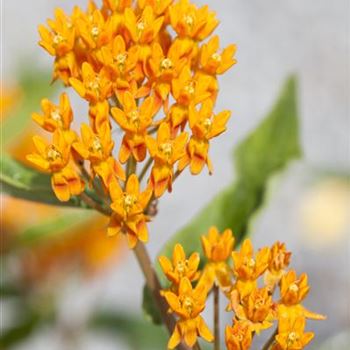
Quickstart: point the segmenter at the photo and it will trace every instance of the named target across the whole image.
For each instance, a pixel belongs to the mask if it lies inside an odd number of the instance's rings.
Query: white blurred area
[[[293,252],[292,265],[299,272],[308,272],[312,288],[306,303],[310,309],[327,315],[327,322],[310,322],[310,328],[316,332],[315,349],[320,349],[320,344],[337,333],[350,331],[350,239],[350,179],[337,174],[350,174],[350,4],[347,0],[263,0],[206,0],[193,0],[198,4],[207,4],[216,11],[221,22],[218,31],[223,46],[234,41],[238,47],[238,64],[221,79],[221,89],[217,109],[231,109],[233,113],[228,130],[222,137],[213,140],[210,152],[215,171],[211,178],[205,171],[198,177],[186,175],[180,177],[171,195],[165,195],[161,200],[159,214],[150,227],[151,237],[148,246],[153,256],[172,233],[187,223],[199,209],[233,178],[233,169],[231,159],[232,149],[249,131],[253,129],[270,108],[285,78],[291,73],[298,74],[300,124],[304,159],[291,165],[288,171],[273,180],[266,209],[255,219],[253,240],[256,247],[272,244],[276,240],[284,241]],[[95,305],[113,307],[139,314],[143,281],[134,257],[130,255],[112,271],[87,283],[73,279],[62,292],[62,322],[78,324]],[[28,57],[49,68],[52,58],[37,46],[37,25],[52,16],[55,7],[59,6],[70,11],[75,3],[85,8],[87,1],[77,0],[39,0],[23,1],[3,0],[3,74],[5,81],[14,81],[17,68]],[[73,349],[126,349],[125,345],[107,339],[84,335]],[[32,343],[24,344],[17,349],[26,350],[44,349],[50,340],[50,349],[66,349],[60,336],[48,330],[48,334],[34,338]],[[328,345],[327,350],[340,349],[335,345]],[[77,108],[83,107],[75,98]]]

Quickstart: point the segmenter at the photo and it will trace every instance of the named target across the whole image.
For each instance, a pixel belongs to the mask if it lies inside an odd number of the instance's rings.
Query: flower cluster
[[[198,335],[209,341],[213,341],[213,336],[206,326],[199,313],[204,310],[207,298],[214,287],[221,291],[228,301],[227,311],[233,312],[232,325],[228,325],[225,330],[226,345],[228,350],[243,350],[250,349],[255,335],[259,335],[263,331],[270,328],[277,322],[276,334],[271,341],[270,347],[275,350],[292,350],[303,349],[313,338],[313,332],[305,332],[306,319],[322,320],[326,317],[307,310],[301,303],[306,296],[310,288],[308,284],[306,273],[298,276],[294,270],[287,271],[291,255],[283,243],[277,242],[271,247],[265,247],[255,252],[250,240],[246,239],[242,244],[240,250],[233,250],[234,238],[230,230],[225,230],[222,234],[213,226],[207,234],[201,237],[205,261],[202,271],[198,271],[199,261],[199,253],[195,252],[188,259],[181,245],[177,244],[174,249],[172,261],[162,255],[158,260],[165,275],[171,283],[169,289],[163,290],[162,294],[168,303],[171,311],[175,313],[179,318],[168,346],[171,350],[183,341],[192,348],[195,343]]]
[[[73,113],[67,93],[62,93],[58,106],[47,99],[42,99],[42,112],[33,114],[34,121],[53,136],[51,143],[35,136],[36,153],[28,155],[28,160],[41,170],[52,174],[52,188],[59,200],[67,201],[73,196],[84,194],[88,195],[87,186],[100,188],[100,204],[113,212],[108,233],[113,234],[120,232],[127,233],[131,248],[140,240],[146,241],[148,236],[146,223],[149,219],[147,212],[151,200],[162,196],[165,191],[171,191],[174,180],[187,166],[194,175],[200,173],[205,165],[212,173],[212,165],[208,154],[210,140],[224,132],[230,115],[229,111],[213,113],[219,88],[218,77],[235,64],[235,44],[220,50],[219,37],[211,35],[219,23],[214,13],[207,6],[199,7],[187,0],[104,0],[100,7],[91,0],[85,12],[76,6],[70,15],[58,8],[53,19],[47,21],[48,26],[39,25],[40,45],[54,58],[53,79],[62,81],[67,88],[71,87],[88,105],[88,115],[81,127],[80,135],[71,129]],[[139,193],[139,183],[147,174],[146,189]],[[143,167],[137,172],[138,164]]]

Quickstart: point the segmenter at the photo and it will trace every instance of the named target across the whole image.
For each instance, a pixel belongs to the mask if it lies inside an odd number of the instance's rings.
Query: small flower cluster
[[[233,324],[225,329],[226,346],[228,350],[243,350],[250,349],[255,335],[259,335],[262,331],[270,328],[277,322],[276,334],[271,341],[270,348],[274,350],[292,350],[303,349],[315,335],[311,332],[305,332],[306,319],[322,320],[326,317],[307,310],[301,303],[306,296],[310,288],[308,284],[306,273],[298,276],[294,270],[286,271],[290,261],[291,253],[287,251],[284,243],[276,242],[271,248],[265,247],[255,252],[250,240],[246,238],[239,251],[233,250],[234,240],[231,230],[225,230],[222,234],[213,226],[206,236],[202,236],[202,246],[206,261],[202,271],[198,271],[199,261],[199,255],[196,251],[188,259],[181,245],[177,244],[174,249],[172,261],[162,255],[158,260],[166,277],[171,283],[170,288],[161,292],[171,309],[179,318],[168,344],[169,349],[173,349],[182,341],[192,348],[195,344],[198,335],[209,341],[213,341],[213,336],[199,314],[204,310],[207,298],[213,288],[217,288],[228,300],[227,311],[233,312]],[[274,299],[276,293],[278,298]]]
[[[174,179],[188,166],[192,174],[199,174],[206,164],[211,174],[212,166],[208,155],[210,140],[225,131],[230,112],[226,110],[215,115],[214,108],[219,88],[217,76],[226,72],[236,61],[234,57],[236,49],[233,44],[220,51],[219,36],[210,36],[219,23],[214,13],[206,6],[198,7],[187,0],[104,0],[100,8],[91,0],[85,12],[75,6],[70,16],[58,8],[55,12],[55,18],[47,21],[48,27],[39,25],[40,44],[54,59],[53,79],[62,81],[66,87],[72,87],[80,97],[88,103],[88,114],[87,123],[82,123],[80,136],[71,129],[73,113],[67,93],[62,93],[58,106],[47,99],[42,100],[42,112],[33,114],[33,120],[52,135],[52,142],[47,142],[40,137],[35,137],[34,142],[37,152],[28,156],[28,160],[41,170],[52,174],[52,187],[59,201],[67,201],[72,197],[83,193],[87,185],[92,186],[98,182],[105,194],[105,204],[113,210],[109,233],[127,232],[130,246],[134,247],[138,240],[147,241],[147,207],[151,199],[161,197],[166,190],[171,191]],[[139,183],[148,174],[147,188],[140,194]],[[113,137],[118,129],[122,133],[119,141]],[[136,168],[141,162],[143,168],[137,176]]]

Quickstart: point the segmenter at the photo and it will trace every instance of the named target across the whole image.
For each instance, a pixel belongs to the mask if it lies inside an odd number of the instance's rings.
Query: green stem
[[[265,344],[262,349],[263,350],[269,350],[271,346],[274,342],[275,341],[275,337],[278,333],[278,330],[277,327]]]
[[[219,287],[216,285],[215,284],[213,289],[214,295],[214,350],[220,350],[220,326],[219,321],[220,323],[219,314]]]
[[[141,172],[139,176],[139,181],[141,184],[141,182],[146,174],[148,170],[152,164],[153,163],[153,159],[150,157],[145,164],[141,171]]]

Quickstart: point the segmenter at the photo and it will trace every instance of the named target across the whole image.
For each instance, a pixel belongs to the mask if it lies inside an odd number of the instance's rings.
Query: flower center
[[[187,260],[185,261],[179,261],[176,266],[176,270],[180,273],[178,274],[183,274],[185,271],[187,264]]]
[[[56,109],[54,109],[50,114],[50,115],[53,120],[57,122],[61,122],[62,120],[61,116],[58,110]]]
[[[294,332],[289,333],[288,335],[287,342],[288,346],[294,344],[299,338],[299,337],[297,333],[293,331]]]
[[[185,91],[191,95],[193,95],[195,92],[195,83],[196,82],[192,81],[190,83],[186,85],[184,89],[185,89]]]
[[[220,54],[216,53],[214,53],[211,57],[213,60],[219,63],[221,62],[222,58],[222,56]]]
[[[169,58],[165,58],[161,61],[161,65],[160,63],[161,70],[168,70],[173,68],[173,64],[171,60]]]
[[[183,305],[186,310],[190,313],[192,312],[193,308],[193,302],[192,298],[189,297],[185,297],[184,302],[183,300]]]
[[[163,154],[168,157],[170,157],[172,153],[172,144],[169,142],[165,142],[167,143],[164,143],[160,145],[160,149]]]
[[[294,283],[289,286],[289,290],[296,293],[299,291],[299,288],[296,283]]]
[[[92,27],[91,31],[91,35],[96,39],[100,32],[99,28],[97,26],[93,26],[95,27]]]
[[[126,194],[124,197],[124,201],[123,202],[125,210],[128,212],[131,208],[136,202],[136,200],[135,196],[134,196],[130,194]]]
[[[88,83],[88,86],[91,90],[98,91],[100,87],[100,81],[99,77],[96,77],[96,78]]]
[[[136,27],[139,33],[143,32],[145,28],[145,22],[143,21],[141,21],[137,23]]]
[[[212,120],[210,118],[206,118],[203,123],[204,126],[207,131],[209,131],[212,125]]]
[[[185,15],[183,18],[183,19],[187,26],[188,25],[190,27],[192,27],[194,23],[194,19],[193,16],[189,15]]]
[[[254,268],[256,264],[255,260],[252,258],[250,258],[246,263],[249,268]]]
[[[58,159],[62,159],[62,155],[61,154],[56,148],[54,145],[49,145],[47,151],[47,158],[50,162],[54,161]]]
[[[118,65],[123,66],[124,66],[127,58],[127,53],[121,53],[123,54],[119,54],[115,57],[115,61],[116,61]]]
[[[101,153],[103,149],[100,139],[96,136],[95,136],[92,143],[91,149],[93,152],[97,152]]]
[[[53,42],[56,46],[57,45],[64,41],[64,39],[62,35],[58,34],[56,34],[53,38]]]

